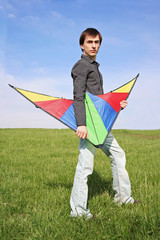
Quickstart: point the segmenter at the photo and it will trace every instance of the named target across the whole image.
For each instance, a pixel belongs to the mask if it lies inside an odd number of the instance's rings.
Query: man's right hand
[[[77,128],[76,135],[81,138],[84,139],[87,137],[88,139],[87,127],[85,126],[78,126]]]

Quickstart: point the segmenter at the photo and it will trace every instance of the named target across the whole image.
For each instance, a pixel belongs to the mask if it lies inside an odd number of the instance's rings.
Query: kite
[[[126,100],[128,97],[139,75],[139,73],[135,78],[118,88],[105,94],[99,95],[94,95],[88,92],[85,93],[85,98],[86,120],[86,124],[89,138],[87,140],[91,142],[95,147],[101,147],[109,133],[115,121],[121,110],[120,103],[122,100]],[[9,84],[9,86],[16,90],[18,92],[30,101],[37,107],[41,109],[55,118],[75,131],[77,130],[76,118],[74,113],[73,100],[62,98],[54,97],[22,89],[13,86]]]

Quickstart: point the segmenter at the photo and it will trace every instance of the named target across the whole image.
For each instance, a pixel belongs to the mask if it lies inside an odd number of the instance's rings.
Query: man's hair
[[[79,40],[79,44],[82,45],[84,44],[84,41],[87,35],[94,36],[95,38],[98,34],[100,41],[100,45],[102,41],[102,37],[99,31],[94,28],[87,28],[86,30],[81,33]]]

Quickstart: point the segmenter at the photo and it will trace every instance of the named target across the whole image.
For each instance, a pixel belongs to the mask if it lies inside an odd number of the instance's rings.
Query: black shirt
[[[99,63],[98,63],[87,56],[86,55],[82,55],[80,60],[73,66],[72,70],[71,75],[73,79],[73,83],[74,91],[73,89],[74,104],[75,118],[76,116],[77,126],[87,125],[86,124],[86,120],[85,107],[84,100],[85,96],[85,92],[87,91],[95,95],[98,95],[103,94],[103,79],[101,74],[98,69],[99,65]]]

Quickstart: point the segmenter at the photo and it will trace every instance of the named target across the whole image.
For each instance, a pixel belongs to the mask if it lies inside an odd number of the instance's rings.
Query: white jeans
[[[79,150],[80,152],[73,185],[70,201],[72,212],[71,212],[73,216],[85,214],[87,210],[88,190],[87,179],[88,181],[88,176],[92,174],[93,170],[94,162],[94,157],[96,149],[93,145],[86,140],[80,139]],[[111,159],[111,164],[113,179],[113,189],[115,193],[114,202],[117,202],[118,204],[127,203],[133,203],[134,199],[131,196],[131,186],[128,174],[125,168],[126,161],[125,154],[121,147],[118,144],[114,136],[110,133],[106,139],[102,147],[103,152]]]

